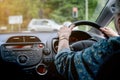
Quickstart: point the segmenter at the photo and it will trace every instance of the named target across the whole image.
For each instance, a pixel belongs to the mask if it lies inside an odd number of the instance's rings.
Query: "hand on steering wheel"
[[[75,51],[79,51],[91,46],[93,43],[97,42],[97,40],[93,38],[90,38],[90,39],[78,41],[74,43],[71,45],[70,44],[71,50]],[[108,36],[107,35],[102,32],[101,32],[100,28],[101,26],[94,22],[88,21],[78,21],[74,22],[67,27],[71,27],[71,25],[75,25],[74,26],[75,27],[81,25],[88,25],[95,28],[105,35],[106,35],[106,39]],[[72,26],[72,27],[73,27],[73,26]]]

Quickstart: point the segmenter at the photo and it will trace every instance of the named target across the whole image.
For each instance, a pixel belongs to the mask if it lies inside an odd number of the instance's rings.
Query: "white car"
[[[62,26],[58,24],[54,21],[50,19],[32,19],[28,25],[28,31],[48,31],[57,30]]]

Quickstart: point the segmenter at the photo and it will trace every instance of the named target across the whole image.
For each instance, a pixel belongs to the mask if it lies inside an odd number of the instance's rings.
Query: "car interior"
[[[3,31],[0,32],[0,67],[1,79],[21,80],[65,80],[64,77],[63,77],[58,73],[54,64],[54,57],[56,56],[57,52],[59,39],[58,36],[58,30],[54,30],[50,31],[49,30],[47,31],[26,31],[10,32],[8,31],[7,33]],[[89,47],[95,43],[102,39],[108,39],[108,36],[107,36],[102,32],[100,30],[101,27],[109,26],[113,21],[114,17],[113,12],[114,12],[115,0],[105,0],[105,3],[104,0],[102,1],[106,4],[104,4],[100,12],[98,13],[96,12],[97,16],[98,15],[95,20],[96,21],[90,20],[82,20],[78,18],[77,20],[72,21],[72,25],[73,24],[76,26],[74,27],[79,27],[79,30],[73,30],[69,39],[70,49],[74,51],[78,51],[83,50]],[[111,77],[109,76],[114,76],[111,78],[118,78],[118,75],[113,74],[116,73],[115,71],[119,71],[118,69],[119,65],[118,67],[116,64],[119,64],[119,56],[116,57],[116,54],[114,60],[110,59],[111,61],[104,65],[106,66],[101,66],[101,68],[98,74],[97,75],[96,80],[109,80],[107,79]],[[80,29],[87,26],[90,29],[86,31],[84,30],[82,30]],[[111,65],[116,65],[117,67],[112,67]],[[47,4],[47,0],[42,0],[45,1],[46,1],[46,5]],[[80,3],[76,4],[79,5],[80,5]],[[116,63],[112,62],[115,61]],[[0,0],[3,1],[5,0]]]

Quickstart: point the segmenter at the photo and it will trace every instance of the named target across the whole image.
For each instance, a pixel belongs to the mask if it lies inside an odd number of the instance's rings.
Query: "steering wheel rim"
[[[93,43],[97,42],[97,40],[91,38],[87,40],[78,41],[70,45],[71,50],[75,51],[79,51],[91,46]],[[81,25],[88,25],[95,28],[100,31],[101,31],[100,28],[101,26],[98,24],[94,22],[81,20],[82,21],[76,21],[72,23],[69,27],[72,25],[74,25],[74,27]],[[103,31],[102,33],[104,34]],[[87,45],[86,46],[86,44],[87,44]],[[80,46],[81,46],[81,47],[80,48]]]
[[[72,23],[76,26],[81,25],[88,25],[93,27],[99,30],[101,26],[94,22],[82,20],[78,21],[76,21]]]

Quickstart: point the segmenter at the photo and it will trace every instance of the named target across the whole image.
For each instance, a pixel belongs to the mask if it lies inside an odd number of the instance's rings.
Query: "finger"
[[[64,29],[65,28],[64,24],[61,28],[60,26],[60,29]]]
[[[100,28],[101,31],[105,31],[105,28]]]
[[[72,29],[75,27],[74,23],[73,25],[72,23],[69,28]]]

